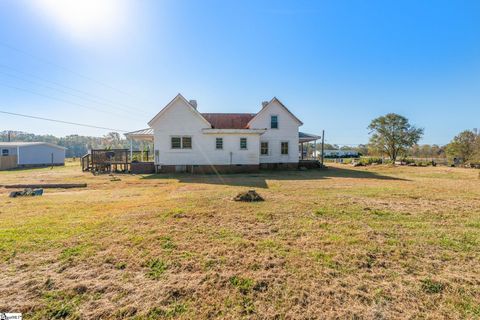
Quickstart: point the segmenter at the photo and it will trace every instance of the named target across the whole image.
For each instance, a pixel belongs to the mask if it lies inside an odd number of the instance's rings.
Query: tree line
[[[395,113],[392,113],[373,119],[368,128],[370,135],[369,144],[359,145],[354,147],[331,144],[325,144],[325,150],[353,150],[364,156],[385,156],[394,161],[398,159],[410,157],[434,159],[444,158],[456,164],[480,164],[480,131],[476,129],[463,131],[453,138],[449,144],[442,146],[438,145],[418,144],[424,133],[424,129],[416,127],[410,124],[408,119]],[[4,142],[9,141],[34,142],[46,142],[56,144],[67,148],[66,157],[80,157],[87,153],[89,149],[130,148],[130,142],[117,132],[111,132],[101,137],[74,135],[70,135],[63,137],[56,137],[52,135],[39,135],[18,131],[1,131],[0,136],[0,141]],[[134,150],[139,150],[141,146],[139,142],[133,141]],[[143,149],[148,149],[151,145],[146,145]],[[317,150],[321,150],[321,145],[317,145]]]
[[[346,146],[340,147],[337,145],[327,144],[323,147],[327,150],[353,150],[362,155],[371,156],[385,156],[394,161],[398,159],[410,157],[435,159],[444,158],[455,164],[480,164],[480,131],[476,129],[463,131],[456,136],[446,145],[442,146],[438,145],[418,144],[424,133],[424,129],[416,127],[410,124],[408,119],[400,115],[393,113],[392,113],[373,119],[368,127],[370,135],[370,139],[368,144],[360,145],[353,147]],[[317,150],[321,147],[317,145]]]
[[[74,135],[68,135],[64,137],[56,137],[52,135],[39,135],[18,131],[2,131],[0,134],[0,141],[5,142],[9,141],[30,142],[46,142],[62,146],[66,148],[66,157],[80,157],[86,154],[89,149],[108,149],[119,148],[130,149],[130,141],[124,138],[123,136],[116,132],[111,132],[101,137]],[[135,150],[139,150],[140,146],[140,143],[134,141],[133,146]]]

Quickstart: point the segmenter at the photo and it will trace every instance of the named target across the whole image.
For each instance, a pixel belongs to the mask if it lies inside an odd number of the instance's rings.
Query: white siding
[[[166,165],[206,165],[251,164],[258,164],[259,154],[259,138],[258,134],[204,134],[201,129],[209,128],[211,127],[197,115],[194,110],[181,99],[176,99],[171,107],[159,118],[154,121],[151,125],[154,130],[154,149],[159,151],[159,155],[157,164]],[[192,149],[171,149],[171,136],[188,136],[192,137]],[[247,150],[240,150],[240,137],[246,137],[248,146]],[[216,150],[216,137],[223,137],[223,150]]]
[[[4,149],[8,150],[8,155],[10,156],[17,155],[17,147],[0,147],[0,155],[1,157],[3,153],[2,153]]]
[[[298,145],[299,141],[298,134],[299,128],[299,124],[280,103],[276,101],[272,101],[266,108],[263,112],[259,113],[255,119],[250,123],[250,128],[255,129],[268,129],[264,134],[260,136],[260,141],[264,141],[269,143],[269,155],[260,155],[260,163],[291,163],[299,161]],[[270,123],[272,114],[278,116],[278,129],[270,129]],[[281,155],[281,142],[289,142],[289,155]]]
[[[52,154],[53,156],[53,164],[64,164],[65,156],[65,149],[60,148],[41,144],[36,145],[19,146],[19,155],[18,157],[19,165],[48,165],[52,164]]]

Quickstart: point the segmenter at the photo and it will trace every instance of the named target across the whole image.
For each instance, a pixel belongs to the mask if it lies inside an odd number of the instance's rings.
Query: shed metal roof
[[[57,148],[66,149],[65,147],[50,143],[44,142],[0,142],[0,147],[21,147],[39,145],[44,145]]]

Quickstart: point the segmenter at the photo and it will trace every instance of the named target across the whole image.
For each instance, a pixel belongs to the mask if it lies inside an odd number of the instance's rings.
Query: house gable
[[[165,117],[165,115],[169,113],[169,111],[175,108],[182,108],[187,110],[195,117],[199,120],[203,122],[203,124],[206,128],[210,128],[211,124],[207,120],[179,93],[175,98],[171,101],[153,118],[148,123],[149,126],[153,128],[159,121],[161,119]]]
[[[299,141],[298,130],[302,122],[291,113],[277,98],[273,98],[267,105],[263,107],[249,123],[250,129],[266,129],[265,133],[260,136],[260,141],[268,145],[266,154],[260,154],[260,163],[294,163],[298,162],[298,143]],[[271,122],[272,116],[277,116],[277,128],[271,128]],[[282,154],[281,144],[288,144],[288,151]]]
[[[280,117],[279,121],[283,122],[286,120],[290,122],[293,121],[298,127],[304,124],[278,99],[275,97],[264,107],[249,121],[248,126],[251,128],[265,128],[270,129],[270,115],[276,115]]]
[[[258,120],[263,117],[265,113],[271,113],[273,108],[274,109],[283,109],[284,113],[288,115],[291,119],[298,123],[299,126],[303,125],[303,122],[298,119],[277,97],[273,97],[273,99],[255,115],[256,116],[252,118],[248,124],[248,126],[254,126],[260,122]],[[274,113],[277,111],[273,111]]]

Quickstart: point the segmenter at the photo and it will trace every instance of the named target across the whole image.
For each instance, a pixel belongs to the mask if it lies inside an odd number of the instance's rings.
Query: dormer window
[[[271,118],[271,129],[278,129],[278,116],[274,115],[272,115]]]

